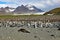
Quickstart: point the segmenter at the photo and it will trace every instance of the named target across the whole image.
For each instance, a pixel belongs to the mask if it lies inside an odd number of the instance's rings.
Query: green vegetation
[[[0,15],[0,18],[17,18],[15,17],[20,18],[25,18],[28,17],[26,18],[30,17],[32,18],[33,17],[38,17],[43,15]]]
[[[0,19],[3,18],[39,18],[37,19],[41,18],[46,17],[51,17],[48,15],[0,15]],[[55,16],[59,16],[60,17],[59,15],[53,15]]]

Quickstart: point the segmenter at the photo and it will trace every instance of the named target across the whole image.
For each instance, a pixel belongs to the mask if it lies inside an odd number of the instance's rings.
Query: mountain
[[[10,12],[14,11],[15,8],[7,7],[3,8],[2,6],[0,9],[0,14],[6,13],[10,13]]]
[[[43,11],[42,10],[32,5],[24,5],[26,6],[22,5],[20,6],[16,7],[18,8],[7,7],[3,8],[2,6],[0,9],[0,14],[42,14],[40,13],[44,14],[42,13]]]
[[[5,11],[8,12],[12,12],[16,9],[15,8],[9,7],[5,7]]]
[[[5,10],[2,6],[0,9],[0,12],[5,12]]]
[[[14,10],[14,13],[25,13],[29,12],[28,8],[23,5],[19,6]]]
[[[45,15],[60,15],[60,7],[58,8],[56,8],[49,11],[44,14]]]
[[[39,9],[36,7],[32,5],[24,5],[26,6],[22,5],[20,6],[18,6],[14,11],[14,13],[32,13],[43,12],[41,9]]]
[[[42,10],[32,5],[26,5],[27,8],[31,11],[40,12],[44,12]]]

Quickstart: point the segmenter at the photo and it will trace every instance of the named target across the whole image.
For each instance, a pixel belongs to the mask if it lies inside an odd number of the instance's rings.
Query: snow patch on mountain
[[[12,12],[16,9],[9,9],[10,12]]]
[[[34,10],[33,5],[26,5],[26,7],[30,10]]]

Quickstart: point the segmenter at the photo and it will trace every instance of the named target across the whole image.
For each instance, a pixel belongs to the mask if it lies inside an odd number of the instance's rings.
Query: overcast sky
[[[60,0],[0,0],[0,7],[6,7],[7,6],[11,7],[15,7],[19,6],[23,4],[23,5],[27,5],[28,4],[36,6],[36,7],[41,9],[45,11],[47,11],[53,9],[57,7],[60,7]]]

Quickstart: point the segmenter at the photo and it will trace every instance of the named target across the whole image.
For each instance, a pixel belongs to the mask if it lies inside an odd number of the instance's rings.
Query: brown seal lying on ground
[[[19,29],[18,32],[29,33],[31,33],[25,29]]]

